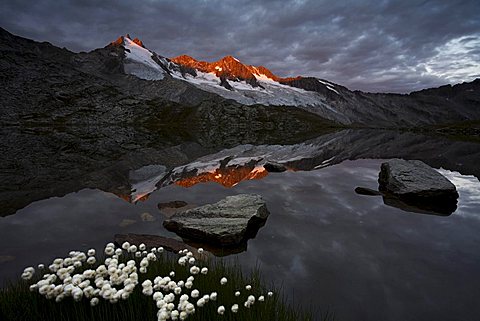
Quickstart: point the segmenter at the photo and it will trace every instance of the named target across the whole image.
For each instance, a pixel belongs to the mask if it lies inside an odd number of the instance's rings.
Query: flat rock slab
[[[229,196],[219,202],[202,206],[175,214],[169,219],[163,222],[164,227],[182,237],[190,239],[222,246],[231,246],[240,244],[250,237],[255,235],[258,230],[265,222],[269,214],[265,201],[259,195],[249,194],[240,194],[233,196]]]
[[[411,160],[393,159],[381,164],[381,170],[379,174],[379,190],[388,192],[397,196],[408,198],[440,198],[444,197],[456,199],[458,196],[455,185],[441,174],[423,162],[418,160]]]

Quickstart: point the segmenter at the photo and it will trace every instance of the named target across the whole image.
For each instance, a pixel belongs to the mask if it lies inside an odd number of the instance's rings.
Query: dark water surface
[[[474,176],[461,174],[455,171],[440,169],[457,187],[460,195],[457,211],[449,216],[428,215],[408,212],[384,204],[382,198],[358,195],[354,191],[355,187],[360,186],[376,189],[381,159],[341,160],[336,164],[313,170],[272,173],[261,179],[242,181],[230,188],[212,182],[200,184],[187,188],[172,184],[155,191],[145,200],[132,204],[114,194],[96,189],[85,189],[59,197],[54,197],[34,202],[12,215],[0,218],[0,277],[2,281],[16,277],[26,265],[50,262],[53,258],[66,255],[72,249],[84,250],[93,247],[99,249],[118,233],[140,233],[177,237],[162,227],[165,215],[157,209],[157,203],[178,200],[197,205],[215,202],[226,196],[242,193],[256,193],[263,196],[271,213],[270,217],[254,239],[249,240],[247,250],[237,255],[241,264],[247,269],[259,264],[265,277],[284,287],[286,294],[297,303],[335,311],[338,320],[480,320],[480,181]],[[457,166],[465,168],[460,154],[457,159],[450,159],[447,167]]]

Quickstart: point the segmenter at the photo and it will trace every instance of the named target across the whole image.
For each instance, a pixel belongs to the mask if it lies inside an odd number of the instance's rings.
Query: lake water
[[[157,209],[157,203],[181,200],[195,206],[215,202],[229,195],[253,193],[262,195],[271,214],[254,239],[249,240],[246,251],[234,255],[247,270],[258,263],[264,276],[284,288],[286,294],[297,303],[335,312],[338,320],[478,320],[480,316],[480,252],[480,183],[478,179],[478,165],[473,161],[479,153],[478,145],[412,135],[408,139],[404,137],[384,138],[381,143],[370,140],[370,155],[365,154],[364,142],[348,140],[343,136],[335,136],[337,147],[332,146],[332,136],[283,149],[277,146],[263,147],[248,146],[235,150],[236,155],[253,157],[272,149],[278,159],[287,159],[293,170],[237,181],[229,188],[215,182],[198,183],[186,188],[177,183],[167,184],[135,203],[127,202],[125,196],[93,188],[83,188],[60,197],[52,197],[32,202],[12,215],[0,218],[0,280],[14,279],[28,264],[45,263],[74,249],[100,248],[118,233],[152,234],[178,238],[175,234],[165,230],[161,224],[168,214]],[[422,159],[438,169],[456,185],[460,195],[457,210],[449,216],[420,214],[385,205],[382,197],[357,195],[353,190],[358,186],[376,189],[380,165],[386,158],[405,157]],[[215,159],[219,155],[233,154],[232,148],[202,159]],[[436,147],[436,155],[428,151]]]

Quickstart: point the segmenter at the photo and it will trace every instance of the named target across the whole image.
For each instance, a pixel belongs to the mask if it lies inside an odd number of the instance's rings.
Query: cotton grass
[[[38,268],[28,267],[21,273],[22,281],[8,286],[0,292],[0,320],[118,320],[210,320],[287,320],[310,319],[310,315],[299,312],[288,306],[271,291],[267,292],[260,282],[257,271],[248,278],[243,276],[238,266],[234,265],[228,266],[224,262],[212,260],[206,261],[197,259],[191,251],[185,250],[180,251],[177,258],[160,247],[148,249],[144,244],[135,245],[125,242],[118,248],[112,243],[107,244],[103,250],[104,256],[100,258],[94,248],[87,251],[71,251],[67,257],[55,259],[47,268],[41,263]],[[248,293],[242,295],[236,290],[244,286]],[[201,258],[204,249],[198,249]]]

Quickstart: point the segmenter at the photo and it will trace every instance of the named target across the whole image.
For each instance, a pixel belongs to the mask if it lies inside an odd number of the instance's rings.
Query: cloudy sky
[[[122,34],[128,33],[143,40],[147,47],[164,56],[171,57],[185,53],[201,60],[214,61],[226,55],[233,55],[247,64],[264,65],[280,76],[308,75],[323,78],[356,89],[368,91],[407,92],[418,89],[480,78],[480,0],[455,1],[377,0],[355,1],[266,1],[230,0],[200,1],[178,0],[169,1],[153,0],[79,0],[75,1],[57,0],[2,0],[0,4],[0,26],[15,34],[51,43],[75,51],[88,51],[105,45]]]

